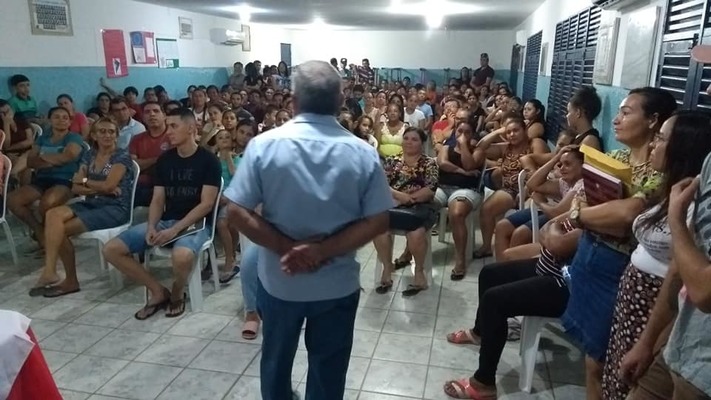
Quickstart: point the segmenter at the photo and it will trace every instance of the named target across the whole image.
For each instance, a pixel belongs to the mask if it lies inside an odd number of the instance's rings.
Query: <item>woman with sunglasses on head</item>
[[[81,233],[117,227],[128,222],[131,210],[131,200],[135,173],[130,156],[126,150],[117,147],[118,125],[108,118],[103,118],[94,123],[91,130],[91,137],[96,145],[90,150],[84,152],[79,168],[71,180],[71,191],[78,196],[84,196],[85,200],[68,205],[61,205],[48,210],[45,219],[44,241],[46,251],[44,268],[36,286],[29,291],[30,296],[58,297],[80,291],[77,274],[74,247],[70,238]],[[57,271],[57,260],[61,260],[65,270],[65,278],[60,283]]]

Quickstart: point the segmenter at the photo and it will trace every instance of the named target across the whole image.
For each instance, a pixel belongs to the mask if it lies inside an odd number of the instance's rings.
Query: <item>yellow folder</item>
[[[632,167],[607,155],[592,147],[582,144],[580,150],[585,156],[585,163],[598,169],[621,180],[628,191],[628,194],[632,186]]]

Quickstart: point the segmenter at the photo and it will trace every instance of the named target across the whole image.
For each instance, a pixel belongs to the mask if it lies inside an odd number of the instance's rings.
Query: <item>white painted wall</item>
[[[279,42],[289,42],[289,32],[276,26],[252,25],[252,52],[243,53],[240,46],[216,45],[210,42],[209,30],[213,28],[241,30],[241,24],[235,19],[220,18],[129,0],[71,0],[74,33],[72,37],[30,35],[30,18],[27,0],[3,0],[3,11],[0,15],[0,37],[4,37],[1,67],[99,66],[104,65],[103,48],[100,29],[124,29],[128,58],[131,59],[130,45],[128,33],[137,30],[153,31],[157,37],[178,38],[178,16],[192,18],[194,26],[194,40],[177,39],[182,67],[229,67],[236,61],[256,59],[274,63],[280,59]]]
[[[552,67],[552,54],[555,37],[555,29],[557,23],[591,6],[592,2],[588,0],[547,0],[528,18],[515,30],[524,30],[526,38],[542,30],[543,34],[542,43],[549,42],[549,49],[546,62],[545,75],[550,76]],[[613,86],[620,85],[625,46],[627,46],[627,19],[625,15],[629,12],[644,8],[662,6],[662,15],[666,4],[666,0],[651,0],[647,3],[643,2],[641,6],[627,10],[623,13],[612,11],[603,11],[607,13],[614,13],[621,18],[616,53],[615,69],[613,76]],[[660,32],[663,25],[660,20]],[[656,46],[658,53],[660,46]],[[651,78],[656,71],[652,71]],[[660,43],[659,36],[656,41]]]
[[[479,54],[485,52],[489,53],[491,65],[496,69],[509,69],[511,62],[511,49],[515,41],[515,30],[497,31],[366,31],[328,30],[323,31],[313,30],[295,30],[291,32],[293,62],[297,64],[312,59],[328,60],[333,57],[339,58],[346,57],[351,62],[359,64],[362,58],[368,58],[374,67],[435,68],[479,67]]]

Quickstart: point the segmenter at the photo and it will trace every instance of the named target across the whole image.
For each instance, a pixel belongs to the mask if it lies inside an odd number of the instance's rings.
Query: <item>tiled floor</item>
[[[82,292],[56,300],[28,297],[27,291],[34,282],[42,260],[26,252],[28,245],[18,229],[13,229],[23,256],[19,267],[11,266],[5,239],[0,243],[0,308],[20,311],[32,318],[32,325],[58,385],[67,400],[144,399],[210,399],[259,400],[260,341],[244,341],[240,335],[242,302],[239,281],[215,293],[210,283],[203,286],[206,296],[203,313],[187,312],[180,320],[167,319],[160,315],[144,322],[133,319],[133,314],[142,304],[142,290],[132,285],[118,291],[111,288],[107,276],[96,276],[97,249],[88,243],[77,247]],[[348,375],[346,400],[445,400],[441,385],[448,379],[469,376],[478,364],[477,348],[451,346],[444,339],[446,332],[472,325],[477,303],[477,274],[484,262],[478,261],[471,265],[467,278],[461,282],[452,282],[447,278],[451,267],[452,244],[439,244],[434,237],[435,285],[412,299],[405,299],[399,293],[409,280],[409,273],[396,279],[397,292],[379,296],[373,291],[374,249],[369,245],[357,253],[362,265],[363,294],[356,322],[355,341]],[[584,399],[582,354],[557,329],[543,333],[532,395],[518,391],[518,343],[508,343],[498,369],[499,394],[502,399]],[[293,382],[303,394],[307,359],[303,341],[294,363]],[[396,242],[396,253],[403,247],[402,239]],[[157,269],[169,280],[168,269]]]

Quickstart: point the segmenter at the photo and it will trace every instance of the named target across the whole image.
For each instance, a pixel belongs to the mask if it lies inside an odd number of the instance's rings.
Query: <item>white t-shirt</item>
[[[633,232],[638,243],[631,256],[630,262],[635,267],[641,271],[662,278],[667,274],[672,257],[672,240],[670,228],[666,218],[663,219],[654,226],[650,228],[641,225],[643,220],[657,211],[661,206],[657,205],[637,216],[633,224]],[[687,224],[692,220],[694,206],[692,203],[687,213]]]
[[[408,114],[407,109],[405,109],[404,114],[404,122],[413,127],[419,127],[420,121],[422,121],[426,120],[426,118],[423,112],[419,110],[415,109],[413,113],[412,114]]]

